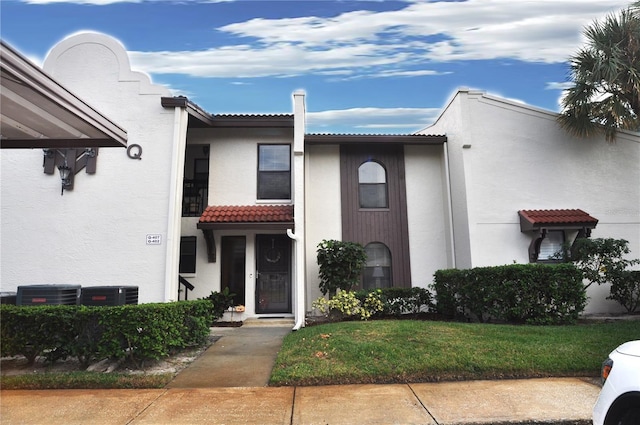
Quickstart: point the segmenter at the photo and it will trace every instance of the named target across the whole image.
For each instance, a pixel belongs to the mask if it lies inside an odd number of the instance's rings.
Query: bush
[[[83,307],[71,306],[40,306],[20,307],[12,305],[0,305],[0,314],[1,318],[0,325],[0,354],[4,357],[18,354],[23,355],[31,365],[38,356],[44,355],[51,361],[61,358],[74,351],[72,344],[76,334],[77,325],[76,314]]]
[[[570,264],[548,265],[535,264],[519,265],[512,265],[461,270],[453,269],[436,271],[433,287],[436,293],[437,309],[442,314],[453,317],[468,316],[482,322],[493,320],[533,324],[563,324],[575,322],[586,305],[586,294],[580,271]]]
[[[208,297],[201,299],[208,300],[213,303],[213,316],[215,320],[220,319],[223,315],[226,310],[235,305],[234,300],[235,294],[229,292],[229,287],[225,287],[221,292],[212,291]]]
[[[106,358],[126,358],[138,366],[148,359],[159,359],[169,355],[172,351],[204,343],[209,333],[209,325],[212,320],[212,304],[208,301],[199,300],[165,303],[101,307],[71,306],[24,306],[0,305],[2,320],[0,327],[0,352],[2,356],[24,355],[31,364],[39,356],[45,356],[50,361],[75,355],[85,365],[94,360]]]
[[[563,251],[556,253],[556,257],[572,262],[582,273],[584,279],[588,281],[587,288],[593,283],[600,285],[611,282],[631,266],[640,263],[638,259],[630,260],[624,258],[624,254],[629,254],[628,241],[623,239],[601,238],[590,239],[588,238],[577,238],[572,246],[563,246]]]
[[[628,241],[623,239],[601,238],[592,239],[580,238],[571,246],[564,246],[561,252],[556,253],[556,257],[566,261],[571,261],[581,272],[584,279],[588,282],[587,287],[594,283],[599,284],[611,283],[610,294],[607,298],[618,302],[629,312],[634,312],[640,305],[640,285],[638,271],[630,271],[628,268],[640,263],[640,259],[625,259],[624,255],[629,254]]]
[[[611,285],[610,294],[607,298],[618,302],[630,313],[635,312],[640,306],[640,271],[638,270],[628,271],[630,270],[624,270],[611,279]]]
[[[434,307],[432,295],[430,291],[426,289],[418,287],[410,288],[385,288],[377,290],[381,292],[381,299],[383,303],[383,309],[378,315],[401,317],[403,315],[420,313],[433,311]],[[362,302],[370,291],[366,290],[356,291],[356,295]]]
[[[313,302],[313,308],[318,309],[320,312],[333,321],[341,320],[345,317],[358,317],[362,320],[367,320],[377,313],[383,311],[383,304],[380,290],[367,293],[361,301],[353,291],[340,291],[333,297],[328,300],[323,297],[319,298]]]
[[[319,267],[319,274],[320,280],[319,287],[323,295],[327,295],[334,296],[338,289],[345,291],[350,291],[353,286],[357,285],[361,273],[366,262],[366,252],[360,244],[335,240],[324,240],[318,245],[317,254],[317,260]]]

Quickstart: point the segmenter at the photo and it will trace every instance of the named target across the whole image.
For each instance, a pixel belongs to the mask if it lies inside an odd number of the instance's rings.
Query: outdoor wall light
[[[54,175],[56,167],[58,169],[61,181],[61,195],[63,195],[65,190],[69,191],[74,189],[74,176],[84,169],[87,174],[95,174],[98,152],[98,148],[91,148],[77,148],[43,149],[44,159],[43,166],[45,174]]]
[[[63,165],[58,166],[58,169],[60,173],[61,183],[61,196],[63,195],[65,188],[67,188],[71,185],[71,181],[70,177],[71,173],[71,169],[66,163]]]

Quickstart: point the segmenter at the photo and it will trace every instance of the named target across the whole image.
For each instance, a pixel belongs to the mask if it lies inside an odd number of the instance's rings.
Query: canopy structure
[[[4,42],[0,40],[0,77],[1,81],[0,116],[0,147],[5,148],[74,148],[127,147],[127,134],[125,130],[80,99]]]

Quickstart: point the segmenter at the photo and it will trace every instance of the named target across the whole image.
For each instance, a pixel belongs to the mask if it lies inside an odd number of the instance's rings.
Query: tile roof
[[[305,143],[310,144],[325,144],[329,143],[340,144],[346,144],[350,143],[359,144],[365,143],[369,144],[373,143],[398,144],[441,144],[447,141],[447,135],[409,134],[343,134],[321,133],[307,133],[304,137]]]
[[[243,113],[238,114],[228,113],[223,113],[221,114],[213,114],[213,118],[220,118],[224,119],[229,118],[250,118],[248,119],[255,118],[293,118],[293,114],[281,113],[283,114],[277,114]]]
[[[533,225],[548,224],[560,225],[563,224],[597,224],[598,220],[580,209],[551,209],[549,210],[523,210],[519,211],[520,216]]]
[[[250,206],[208,206],[199,219],[199,223],[260,223],[283,222],[293,222],[293,205],[252,205]]]
[[[446,136],[444,135],[429,135],[413,133],[396,134],[394,133],[306,133],[305,136],[320,136],[343,137],[400,137],[417,137],[415,138],[434,136]]]

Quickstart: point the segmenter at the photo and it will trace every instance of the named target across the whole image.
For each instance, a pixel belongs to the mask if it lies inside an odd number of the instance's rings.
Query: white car
[[[604,384],[593,410],[593,425],[640,425],[640,339],[624,343],[611,352],[608,359],[603,363],[602,374]]]

